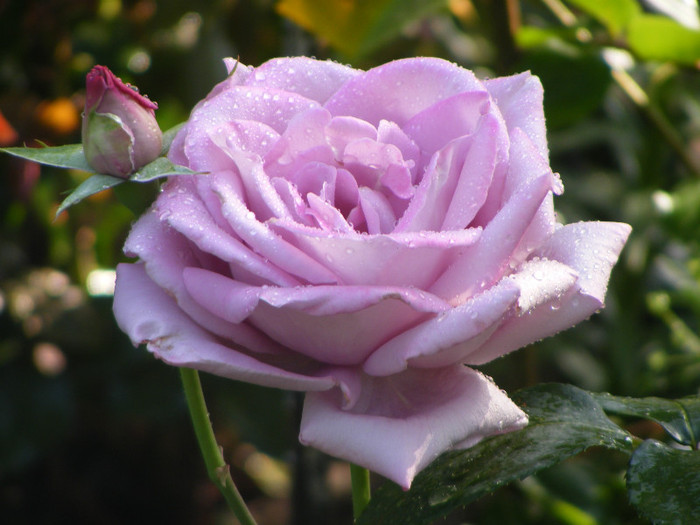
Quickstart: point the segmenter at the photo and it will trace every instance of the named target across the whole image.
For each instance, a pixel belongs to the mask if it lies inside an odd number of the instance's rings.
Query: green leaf
[[[95,172],[88,164],[84,154],[82,144],[73,144],[64,146],[32,148],[22,147],[0,148],[0,151],[42,164],[56,167],[77,169],[91,172]]]
[[[630,501],[637,507],[640,512],[656,524],[682,524],[700,523],[700,452],[696,451],[674,449],[655,440],[646,440],[633,452],[627,473],[627,484]]]
[[[341,0],[280,0],[276,7],[279,13],[329,43],[348,57],[355,58],[363,56],[399,35],[406,25],[446,6],[446,0],[357,0],[353,1]]]
[[[596,402],[587,392],[569,385],[547,384],[518,392],[512,397],[529,415],[531,423],[523,430],[490,438],[465,451],[445,453],[416,477],[410,490],[405,492],[396,484],[387,482],[375,492],[369,505],[356,523],[360,525],[378,524],[421,525],[432,522],[457,508],[468,504],[510,482],[524,478],[593,446],[602,446],[627,452],[632,450],[633,438],[609,420]]]
[[[568,0],[568,2],[576,6],[583,11],[589,14],[606,26],[610,33],[614,36],[618,36],[632,18],[641,12],[638,2],[634,0]]]
[[[163,133],[161,153],[161,156],[166,156],[176,135],[185,124],[185,122],[183,122],[174,126]]]
[[[671,19],[663,16],[653,15],[640,15],[633,18],[629,24],[627,37],[630,48],[641,58],[648,60],[670,61],[693,66],[700,60],[700,31],[687,28]]]
[[[675,400],[671,400],[652,397],[640,398],[619,397],[605,393],[601,394],[592,394],[594,398],[606,412],[627,416],[637,417],[651,420],[661,425],[675,441],[681,444],[689,446],[696,447],[700,433],[700,396],[694,396]]]
[[[90,196],[127,181],[123,179],[109,175],[95,174],[84,181],[63,200],[56,213],[56,217],[68,208],[76,204],[86,198]]]
[[[543,84],[545,93],[544,104],[548,127],[553,128],[571,124],[581,119],[600,107],[611,81],[610,70],[599,54],[571,46],[560,46],[555,48],[545,47],[530,50],[518,65],[518,70],[530,70],[539,77]]]
[[[141,168],[130,176],[128,180],[130,181],[143,183],[170,176],[199,174],[203,172],[195,172],[185,167],[173,164],[170,160],[165,157],[159,157]]]

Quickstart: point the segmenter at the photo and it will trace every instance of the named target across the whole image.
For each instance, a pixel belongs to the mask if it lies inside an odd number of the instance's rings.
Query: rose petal
[[[366,373],[375,376],[386,376],[403,371],[408,367],[432,368],[461,363],[466,355],[477,349],[500,325],[518,299],[520,292],[519,288],[512,282],[505,280],[497,285],[472,298],[464,304],[448,310],[398,335],[377,349],[366,361],[363,368]]]
[[[299,441],[332,455],[370,469],[408,489],[415,475],[443,452],[465,443],[473,445],[485,437],[518,429],[527,424],[527,416],[487,378],[477,372],[461,366],[430,370],[410,370],[389,378],[374,379],[364,375],[359,399],[350,410],[343,410],[343,400],[337,391],[306,394]]]
[[[208,134],[213,144],[223,151],[224,157],[213,147],[210,152],[220,158],[215,162],[206,158],[199,169],[214,171],[218,169],[231,169],[231,160],[230,152],[243,151],[263,157],[279,139],[280,135],[273,129],[264,123],[246,120],[235,120],[223,124],[215,128],[208,130]]]
[[[629,225],[621,223],[593,221],[589,222],[578,222],[561,227],[555,231],[548,241],[533,253],[534,256],[555,260],[567,265],[577,271],[579,275],[578,282],[582,293],[595,298],[603,303],[611,270],[617,261],[631,230]]]
[[[358,286],[315,286],[288,288],[248,286],[216,273],[196,268],[189,268],[182,272],[187,292],[207,311],[231,323],[239,323],[246,319],[268,336],[285,346],[321,362],[339,365],[356,365],[362,362],[371,351],[430,313],[442,311],[448,308],[447,304],[435,297],[416,290],[399,288]]]
[[[387,198],[382,194],[367,187],[359,186],[360,200],[360,205],[364,218],[364,223],[368,234],[378,234],[391,232],[394,228],[396,221],[393,209]],[[357,231],[363,224],[353,221],[353,225]]]
[[[316,224],[307,213],[307,205],[304,201],[295,185],[288,180],[283,178],[275,177],[270,180],[275,190],[290,212],[293,221],[308,226],[312,226]]]
[[[404,165],[410,170],[411,176],[411,184],[416,184],[418,177],[419,164],[422,170],[420,149],[416,144],[396,123],[385,120],[381,120],[377,129],[377,140],[382,143],[395,145],[399,150],[404,161]]]
[[[158,216],[200,248],[202,252],[211,254],[222,260],[232,264],[235,274],[237,267],[255,276],[259,280],[253,284],[273,284],[293,286],[301,282],[272,264],[246,246],[241,241],[217,225],[201,200],[195,197],[191,188],[181,176],[169,181],[167,187],[159,196],[156,202]],[[132,248],[135,240],[133,232],[126,244],[129,251],[145,259],[144,251]],[[225,174],[218,172],[217,177],[222,178]],[[144,242],[143,247],[149,247]],[[166,242],[162,246],[169,246]]]
[[[436,282],[430,289],[431,292],[448,300],[453,304],[460,304],[469,297],[497,282],[507,270],[510,257],[546,196],[552,189],[552,175],[547,173],[526,184],[515,193],[487,226],[478,242],[467,250]]]
[[[497,120],[487,115],[482,120],[464,160],[462,171],[456,183],[452,198],[440,229],[445,230],[456,230],[468,227],[485,201],[497,162],[499,149],[504,148],[505,144],[499,143],[499,126]]]
[[[221,344],[220,340],[196,324],[177,305],[174,300],[153,282],[140,264],[120,264],[117,268],[117,282],[114,299],[114,313],[120,327],[136,345],[145,343],[149,351],[171,365],[194,368],[218,375],[261,385],[292,390],[324,390],[333,387],[336,381],[329,377],[314,377],[288,371],[265,363],[235,349]]]
[[[250,326],[230,324],[212,315],[193,300],[185,288],[182,278],[183,269],[190,264],[214,270],[221,270],[214,265],[207,262],[222,264],[213,257],[199,251],[177,232],[158,221],[154,213],[147,213],[139,219],[132,229],[125,246],[125,253],[139,256],[143,262],[150,278],[177,301],[179,307],[196,323],[220,337],[257,351],[275,353],[280,351],[281,347]]]
[[[549,159],[548,151],[543,103],[543,90],[540,80],[528,72],[506,77],[502,77],[485,80],[483,84],[495,100],[497,106],[503,116],[509,132],[516,128],[521,128],[533,142],[542,158]]]
[[[244,200],[249,210],[253,212],[257,220],[264,221],[272,217],[283,218],[291,218],[291,213],[271,182],[263,167],[261,159],[256,156],[250,156],[238,151],[229,150],[229,154],[239,177],[240,182],[245,190],[245,196],[241,199],[240,191],[236,191],[237,198]],[[234,184],[238,190],[238,180],[232,180],[231,176],[222,177],[216,172],[212,177],[212,189],[220,183],[229,187]]]
[[[320,61],[305,57],[275,58],[257,67],[247,81],[247,85],[259,86],[265,89],[277,89],[289,92],[293,92],[323,104],[335,91],[362,72],[332,61]]]
[[[481,91],[470,91],[461,93],[440,101],[414,116],[401,128],[421,149],[422,154],[428,158],[451,141],[474,132],[482,116],[490,110],[490,97],[482,86]]]
[[[329,164],[333,162],[334,157],[332,148],[327,144],[325,131],[327,126],[331,121],[331,116],[324,108],[314,107],[293,117],[279,140],[265,158],[265,170],[270,176],[285,177],[292,180],[296,172],[307,163],[313,161]]]
[[[254,215],[241,200],[228,180],[216,178],[212,185],[212,189],[220,196],[222,213],[235,233],[257,252],[279,268],[312,284],[318,284],[336,282],[337,278],[332,273],[295,247],[289,244],[271,231],[267,225],[258,221]]]
[[[529,137],[521,129],[517,128],[511,131],[510,155],[507,176],[504,182],[502,195],[492,200],[493,195],[490,191],[486,202],[475,219],[475,223],[480,224],[485,221],[487,225],[502,206],[500,200],[506,201],[522,186],[529,183],[537,177],[552,171],[546,160],[541,157]],[[517,247],[513,250],[510,263],[511,267],[516,267],[528,257],[533,250],[547,240],[553,232],[556,222],[552,194],[548,194],[533,217],[527,229],[523,234]],[[557,176],[553,174],[553,191],[560,194],[563,189]],[[489,209],[498,199],[498,209]]]
[[[345,233],[352,233],[354,230],[337,208],[326,202],[311,192],[307,197],[308,205],[309,205],[307,213],[315,218],[319,227],[328,232]]]
[[[366,121],[350,116],[338,116],[333,118],[326,127],[325,132],[325,137],[327,142],[333,150],[336,161],[341,161],[344,155],[346,147],[353,142],[365,138],[377,141],[377,129]]]
[[[270,128],[279,134],[283,133],[291,119],[296,115],[318,106],[316,102],[292,93],[278,92],[260,87],[236,86],[229,90],[223,91],[214,97],[209,97],[193,111],[187,125],[184,143],[184,151],[188,161],[187,166],[195,170],[207,170],[212,163],[211,152],[220,148],[213,146],[209,132],[234,121],[256,121]]]
[[[325,107],[334,115],[351,115],[371,123],[376,127],[382,119],[394,122],[402,126],[413,116],[439,101],[465,91],[475,91],[485,89],[480,81],[469,71],[441,59],[433,58],[413,58],[394,61],[372,69],[348,81],[325,103]]]
[[[621,223],[583,222],[561,227],[544,246],[535,252],[537,256],[554,260],[571,267],[578,276],[576,286],[569,292],[559,297],[555,294],[547,301],[537,301],[531,309],[523,311],[503,325],[481,348],[465,361],[470,364],[482,364],[511,351],[568,328],[586,319],[603,305],[609,275],[630,232],[630,226]]]
[[[428,232],[381,235],[361,235],[354,232],[321,232],[316,229],[308,228],[290,222],[272,221],[269,225],[284,238],[330,269],[342,284],[351,285],[394,286],[414,287],[418,289],[427,289],[442,272],[469,246],[473,245],[482,233],[479,229],[472,229],[444,232]]]

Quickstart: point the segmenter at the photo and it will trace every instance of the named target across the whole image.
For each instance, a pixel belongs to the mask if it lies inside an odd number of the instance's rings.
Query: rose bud
[[[124,83],[106,67],[97,65],[86,76],[86,100],[82,128],[82,140],[87,163],[98,172],[125,178],[141,167],[157,158],[160,153],[162,145],[162,133],[155,118],[155,111],[157,104],[141,94],[134,88]]]

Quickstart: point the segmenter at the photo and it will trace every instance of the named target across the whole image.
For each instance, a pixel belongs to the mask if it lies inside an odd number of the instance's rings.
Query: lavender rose
[[[119,265],[114,310],[121,329],[164,361],[262,385],[306,392],[300,440],[327,453],[367,467],[408,488],[415,475],[443,451],[475,444],[484,437],[521,428],[528,417],[484,375],[463,365],[479,365],[582,321],[602,306],[609,276],[631,228],[623,223],[584,222],[563,226],[556,223],[552,199],[563,187],[549,166],[540,82],[528,73],[480,82],[470,71],[439,59],[419,58],[396,61],[365,72],[334,63],[302,58],[275,59],[257,68],[241,66],[197,105],[170,149],[170,160],[206,174],[171,178],[153,206],[134,226],[124,250],[140,262]]]

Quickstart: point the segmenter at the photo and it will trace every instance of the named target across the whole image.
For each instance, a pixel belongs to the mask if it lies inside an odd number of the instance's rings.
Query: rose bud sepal
[[[155,111],[157,104],[125,84],[107,68],[103,66],[95,66],[86,77],[86,100],[82,131],[83,148],[87,162],[97,172],[125,178],[160,155],[162,146],[162,133],[155,118]]]

